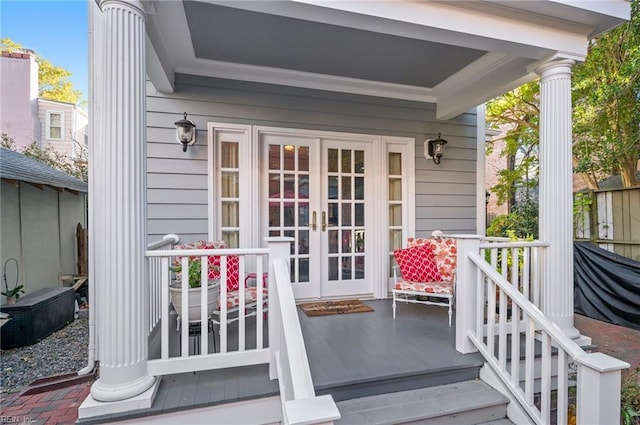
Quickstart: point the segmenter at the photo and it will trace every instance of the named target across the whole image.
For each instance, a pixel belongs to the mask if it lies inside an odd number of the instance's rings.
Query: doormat
[[[336,301],[317,302],[300,304],[300,307],[305,314],[311,317],[338,314],[344,314],[355,313],[370,312],[374,311],[372,308],[358,300],[342,300]]]

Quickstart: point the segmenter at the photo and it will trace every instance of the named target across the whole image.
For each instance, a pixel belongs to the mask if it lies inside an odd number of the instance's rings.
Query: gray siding
[[[476,119],[475,110],[447,121],[437,121],[434,104],[336,93],[183,75],[178,74],[174,94],[157,93],[151,83],[147,83],[148,227],[148,240],[156,240],[166,233],[178,233],[184,242],[207,238],[207,122],[219,122],[407,137],[416,138],[416,236],[424,236],[437,229],[447,232],[476,232]],[[197,125],[197,143],[184,153],[175,139],[174,122],[182,117],[184,110]],[[423,143],[426,138],[434,138],[439,131],[448,142],[443,162],[439,166],[423,157]]]

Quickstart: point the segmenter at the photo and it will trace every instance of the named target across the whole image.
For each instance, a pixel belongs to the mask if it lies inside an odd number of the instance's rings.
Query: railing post
[[[276,352],[281,348],[281,336],[282,328],[280,308],[273,264],[276,259],[285,259],[290,265],[290,246],[294,239],[289,237],[268,237],[264,239],[267,242],[269,255],[268,262],[269,277],[268,282],[269,301],[268,322],[269,350],[269,371],[270,379],[277,379],[278,375],[277,371],[276,356]]]
[[[590,353],[576,358],[579,362],[578,373],[577,406],[577,424],[616,424],[620,424],[621,370],[630,367],[627,363],[602,353]]]
[[[468,257],[469,253],[479,253],[480,235],[455,235],[457,242],[457,256],[455,297],[456,303],[456,350],[462,353],[476,352],[478,350],[466,334],[470,331],[475,331],[476,327],[476,316],[478,291],[479,283],[477,279],[476,267]]]

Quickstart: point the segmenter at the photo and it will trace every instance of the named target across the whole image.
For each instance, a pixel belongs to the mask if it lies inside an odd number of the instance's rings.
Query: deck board
[[[299,315],[311,372],[317,395],[332,394],[337,401],[384,392],[392,392],[449,382],[453,379],[468,380],[482,363],[480,354],[463,355],[455,351],[455,326],[449,327],[446,309],[441,307],[410,304],[399,304],[395,321],[391,312],[391,300],[363,301],[373,308],[374,312],[312,317],[308,317],[299,309]],[[128,412],[134,416],[145,416],[191,408],[273,396],[279,393],[277,380],[269,380],[267,364],[229,369],[169,375],[163,377],[152,407],[144,411]],[[175,331],[175,317],[170,324],[170,356],[179,356],[179,332]],[[255,322],[247,321],[247,346],[255,346]],[[235,323],[229,327],[229,347],[237,347],[237,340],[233,339]],[[210,351],[213,352],[213,334],[208,334]],[[435,381],[426,383],[429,376],[436,376]]]

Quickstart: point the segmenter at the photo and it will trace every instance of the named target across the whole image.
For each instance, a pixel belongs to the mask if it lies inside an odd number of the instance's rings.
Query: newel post
[[[621,370],[630,367],[627,363],[602,353],[590,353],[576,358],[579,364],[578,368],[577,411],[577,424],[620,424],[621,381]]]
[[[455,235],[457,242],[457,257],[455,299],[456,304],[455,308],[456,344],[456,351],[463,353],[477,352],[477,348],[467,336],[469,331],[475,331],[476,327],[476,317],[479,282],[478,281],[476,267],[468,257],[470,253],[478,254],[481,236],[477,235]]]
[[[268,323],[269,351],[269,373],[270,379],[278,379],[277,368],[275,355],[282,343],[282,317],[280,313],[280,306],[273,264],[275,259],[284,259],[290,262],[290,257],[291,243],[295,240],[290,237],[268,237],[264,239],[268,245],[268,267],[269,275],[268,284],[269,300]]]

